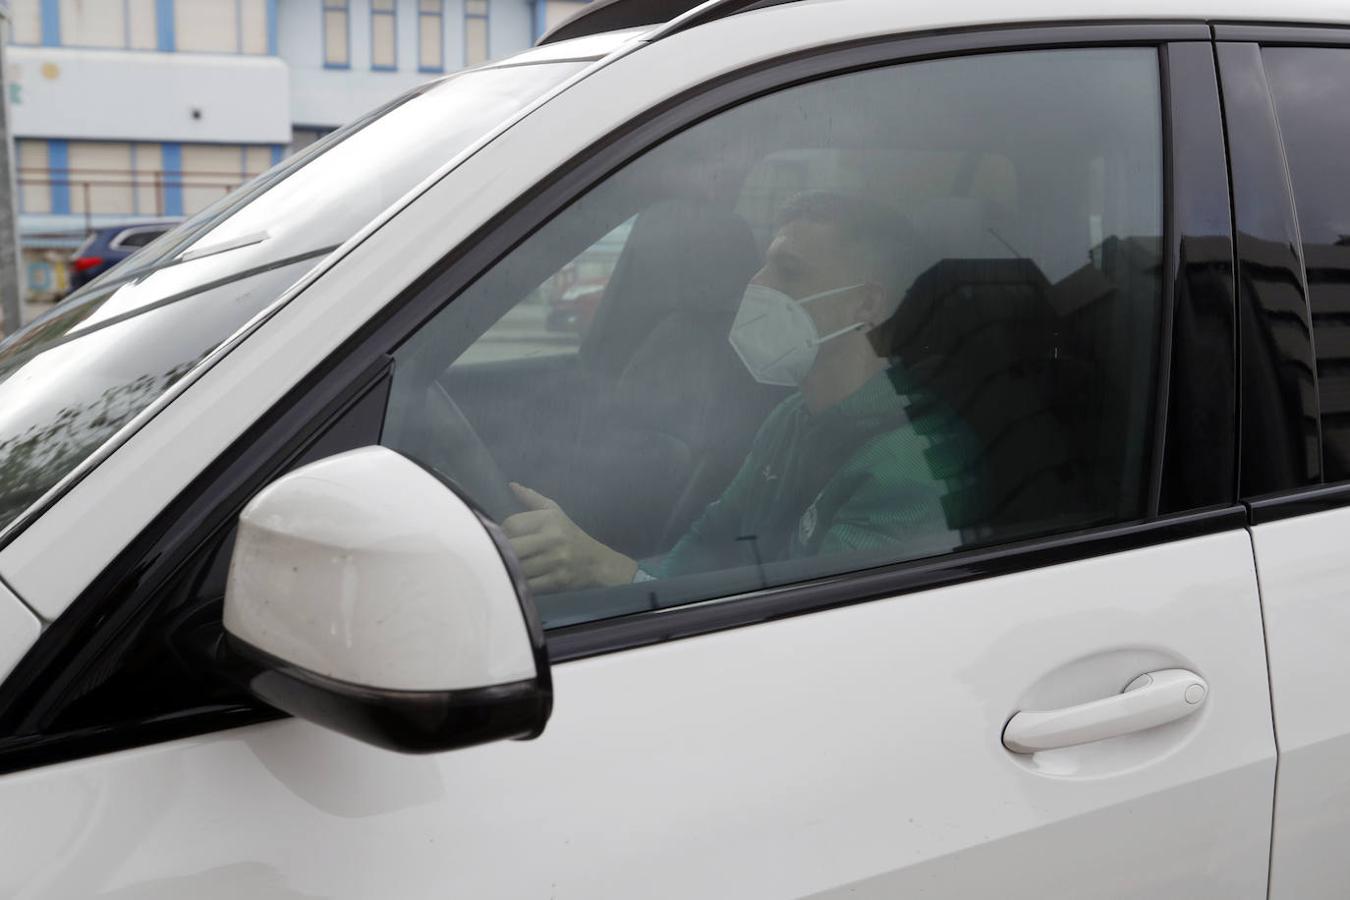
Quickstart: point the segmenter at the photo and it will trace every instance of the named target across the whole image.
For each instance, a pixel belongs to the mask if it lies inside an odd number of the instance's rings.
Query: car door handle
[[[1079,705],[1048,711],[1020,711],[1013,716],[1004,729],[1003,744],[1011,752],[1023,754],[1072,746],[1116,737],[1162,725],[1193,714],[1203,705],[1208,693],[1207,683],[1201,677],[1185,669],[1165,669],[1139,676],[1126,685],[1120,694]]]

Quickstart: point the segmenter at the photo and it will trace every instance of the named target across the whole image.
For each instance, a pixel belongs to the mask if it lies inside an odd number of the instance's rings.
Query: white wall
[[[528,48],[533,44],[533,4],[528,0],[492,0],[489,4],[489,49],[492,60],[504,57]],[[454,0],[446,5],[454,8]]]
[[[289,83],[286,66],[276,58],[223,55],[154,53],[11,46],[8,59],[10,80],[20,85],[12,109],[14,134],[22,136],[104,140],[133,140],[286,144],[289,140],[291,122],[287,102]],[[193,119],[192,109],[200,110],[200,118]]]
[[[291,70],[290,116],[295,125],[335,127],[347,122],[433,76],[418,74],[416,68],[415,3],[402,0],[398,5],[398,72],[370,71],[370,13],[368,0],[352,0],[350,16],[350,69],[324,68],[321,0],[283,0],[278,5],[278,53]]]

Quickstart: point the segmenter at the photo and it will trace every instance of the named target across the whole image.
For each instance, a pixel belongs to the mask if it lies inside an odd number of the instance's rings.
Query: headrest
[[[724,308],[738,297],[758,266],[758,252],[748,225],[735,213],[702,203],[674,199],[656,204],[639,214],[607,288],[606,302],[641,303],[671,311],[702,307]]]
[[[942,197],[926,201],[912,221],[924,238],[934,257],[921,267],[921,271],[941,259],[982,258],[991,255],[983,249],[986,241],[984,206],[981,200],[958,197]]]
[[[628,353],[667,315],[682,313],[717,313],[731,320],[746,285],[760,266],[758,249],[748,224],[733,212],[705,202],[679,199],[658,202],[639,214],[607,284],[599,312],[581,351],[590,364],[617,373],[627,361]]]

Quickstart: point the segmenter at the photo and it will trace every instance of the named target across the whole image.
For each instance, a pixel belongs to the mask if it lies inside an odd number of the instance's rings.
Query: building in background
[[[91,229],[106,225],[190,216],[294,151],[420,82],[528,48],[544,31],[584,5],[587,0],[11,0],[9,79],[25,274],[30,297],[65,293],[65,260]]]

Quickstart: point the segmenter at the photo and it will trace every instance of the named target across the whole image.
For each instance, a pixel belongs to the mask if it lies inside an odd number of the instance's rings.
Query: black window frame
[[[1350,481],[1326,483],[1322,464],[1321,409],[1317,380],[1316,339],[1292,184],[1273,94],[1268,83],[1260,50],[1265,47],[1329,47],[1350,50],[1350,26],[1277,24],[1215,23],[1214,31],[1221,78],[1246,83],[1247,96],[1241,100],[1225,92],[1225,128],[1229,133],[1243,134],[1250,167],[1241,173],[1235,156],[1232,177],[1234,196],[1234,228],[1239,237],[1239,271],[1248,266],[1271,268],[1271,258],[1255,253],[1254,240],[1288,245],[1282,253],[1283,277],[1300,285],[1306,340],[1292,346],[1286,340],[1281,355],[1270,355],[1271,335],[1259,325],[1260,313],[1271,304],[1259,283],[1239,278],[1240,354],[1244,361],[1239,400],[1244,427],[1240,443],[1241,483],[1239,498],[1248,510],[1251,525],[1350,506]],[[1306,451],[1306,441],[1315,434],[1317,453],[1315,468],[1296,470],[1283,463]],[[1312,377],[1308,398],[1301,404],[1293,402],[1290,387],[1299,377]],[[1273,454],[1268,452],[1271,434],[1278,437]],[[1265,219],[1246,211],[1266,210]],[[1248,203],[1242,202],[1241,192],[1249,192]]]
[[[493,217],[363,326],[258,421],[109,565],[40,639],[0,689],[0,722],[11,721],[93,628],[162,587],[146,580],[148,562],[166,573],[201,549],[201,541],[280,470],[276,467],[340,408],[368,389],[394,350],[464,289],[548,221],[631,160],[682,129],[763,94],[824,77],[927,59],[1034,50],[1144,46],[1159,52],[1164,173],[1164,290],[1158,368],[1157,517],[840,575],[705,603],[571,626],[547,634],[550,659],[556,663],[658,642],[1242,527],[1247,515],[1236,503],[1236,395],[1232,236],[1210,28],[1200,22],[980,27],[940,33],[883,36],[799,52],[748,67],[693,88],[602,137]],[[84,734],[0,739],[0,772],[264,721],[279,714],[260,705],[186,711],[154,722],[124,724]],[[1197,439],[1210,451],[1198,458]],[[1223,184],[1215,191],[1216,166]],[[1187,77],[1171,79],[1174,67]]]

